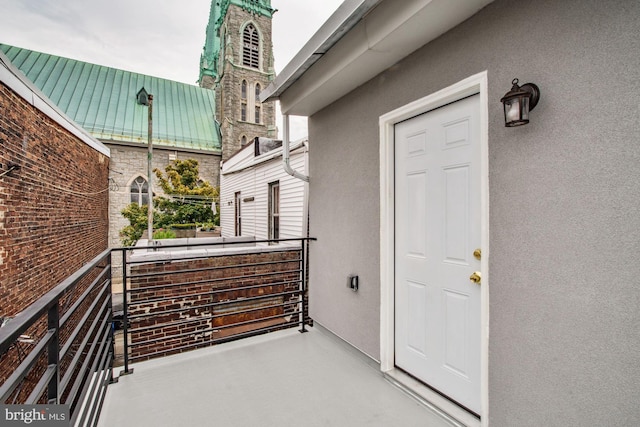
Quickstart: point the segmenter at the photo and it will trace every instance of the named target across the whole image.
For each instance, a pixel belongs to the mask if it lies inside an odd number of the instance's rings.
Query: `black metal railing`
[[[295,239],[224,241],[182,245],[172,245],[165,241],[159,246],[119,248],[114,250],[122,253],[123,300],[122,333],[123,338],[124,374],[130,373],[129,363],[204,347],[285,328],[300,326],[302,333],[308,320],[307,281],[307,243],[314,238]],[[241,250],[229,249],[235,246],[243,246]],[[223,251],[215,250],[222,246],[227,250]]]
[[[69,405],[70,425],[96,425],[109,382],[114,382],[112,371],[114,356],[114,325],[112,294],[112,258],[119,253],[122,257],[123,303],[122,324],[124,375],[134,371],[128,366],[132,362],[208,346],[277,330],[299,326],[304,333],[309,320],[307,292],[308,243],[315,238],[212,242],[183,245],[171,245],[119,248],[106,250],[13,318],[0,329],[0,402],[6,404],[40,403]],[[167,256],[161,254],[167,249],[180,250]],[[222,245],[229,251],[215,250]],[[233,251],[239,245],[244,247]]]
[[[111,250],[106,250],[6,323],[0,330],[0,370],[3,382],[0,388],[0,401],[5,404],[64,404],[69,406],[70,425],[96,425],[108,383],[112,380],[113,337],[112,328],[111,275]]]

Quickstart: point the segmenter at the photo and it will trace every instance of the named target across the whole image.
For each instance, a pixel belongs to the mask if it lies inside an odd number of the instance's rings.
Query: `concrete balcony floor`
[[[132,375],[120,377],[119,382],[109,386],[98,425],[102,427],[121,426],[307,426],[404,426],[441,427],[453,425],[387,380],[380,372],[377,365],[322,328],[316,326],[303,335],[294,328],[190,352],[130,365],[135,369]]]

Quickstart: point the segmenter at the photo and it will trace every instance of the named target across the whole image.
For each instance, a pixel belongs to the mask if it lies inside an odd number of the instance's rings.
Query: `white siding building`
[[[305,237],[306,231],[303,220],[306,210],[307,183],[288,174],[283,170],[281,141],[277,141],[260,139],[248,144],[229,159],[223,162],[221,168],[220,191],[220,216],[221,232],[223,237],[241,236],[254,237],[258,239],[296,238]],[[308,139],[304,138],[290,144],[290,164],[293,169],[307,175]]]

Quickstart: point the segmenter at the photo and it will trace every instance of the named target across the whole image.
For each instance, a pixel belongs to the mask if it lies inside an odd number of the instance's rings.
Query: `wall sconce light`
[[[523,125],[529,123],[529,111],[533,110],[539,101],[540,93],[539,88],[534,83],[528,83],[518,86],[518,78],[512,80],[512,87],[510,91],[505,94],[501,101],[504,105],[505,127],[513,127]]]

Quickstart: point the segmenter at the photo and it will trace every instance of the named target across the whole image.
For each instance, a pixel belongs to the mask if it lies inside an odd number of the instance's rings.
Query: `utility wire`
[[[215,199],[215,196],[192,195],[169,194],[166,194],[167,197],[176,198],[185,198],[196,199],[211,200]]]

